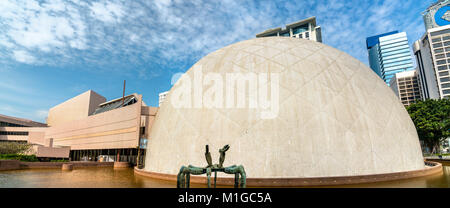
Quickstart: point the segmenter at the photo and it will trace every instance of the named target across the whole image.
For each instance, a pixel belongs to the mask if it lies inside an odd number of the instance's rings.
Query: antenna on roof
[[[122,103],[122,107],[124,104],[124,98],[125,92],[126,80],[124,80],[123,87],[123,92]]]

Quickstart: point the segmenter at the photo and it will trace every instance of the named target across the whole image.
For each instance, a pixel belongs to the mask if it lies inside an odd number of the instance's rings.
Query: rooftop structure
[[[431,5],[422,13],[424,20],[426,30],[443,26],[449,25],[450,23],[450,0],[440,0],[435,3]]]
[[[256,35],[257,38],[264,37],[278,36],[299,38],[316,41],[318,42],[322,42],[321,27],[316,25],[316,19],[315,17],[311,17],[306,19],[295,22],[287,25],[284,29],[280,28],[269,29],[263,32]]]

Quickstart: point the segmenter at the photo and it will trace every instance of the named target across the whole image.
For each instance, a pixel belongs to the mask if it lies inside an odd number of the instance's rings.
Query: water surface
[[[72,171],[63,171],[59,169],[38,169],[26,170],[0,171],[0,188],[172,188],[176,187],[176,183],[148,178],[143,176],[135,175],[132,168],[120,169],[115,169],[111,167],[97,167],[95,168],[76,168]],[[443,174],[440,174],[424,177],[387,182],[339,186],[332,187],[352,187],[401,188],[450,188],[450,166],[444,166]],[[192,184],[191,187],[207,187],[204,185],[198,185]]]

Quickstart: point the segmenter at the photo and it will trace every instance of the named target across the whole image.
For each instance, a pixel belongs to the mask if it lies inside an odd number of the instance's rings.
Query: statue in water
[[[190,180],[190,175],[201,175],[206,173],[207,177],[208,188],[212,187],[211,186],[211,173],[214,172],[214,189],[216,186],[217,172],[223,172],[229,174],[235,174],[235,183],[234,188],[240,188],[238,187],[245,188],[246,186],[246,174],[243,166],[241,165],[238,166],[234,165],[227,167],[222,167],[225,160],[225,153],[230,147],[229,145],[225,145],[222,149],[219,149],[220,155],[219,164],[213,164],[212,161],[211,155],[209,151],[209,147],[210,146],[206,145],[205,157],[208,165],[205,168],[197,167],[191,165],[187,166],[182,166],[177,176],[177,188],[189,188]]]

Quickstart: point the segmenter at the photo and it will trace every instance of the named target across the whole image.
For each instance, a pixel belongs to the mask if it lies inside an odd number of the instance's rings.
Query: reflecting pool
[[[143,176],[135,175],[132,168],[120,169],[115,169],[111,167],[99,167],[95,168],[76,168],[72,171],[63,171],[59,169],[40,169],[26,170],[0,171],[0,188],[171,188],[176,187],[176,183],[166,181],[151,179]],[[436,188],[450,188],[450,166],[444,166],[443,174],[439,174],[425,177],[386,182],[340,186],[332,186],[335,187],[371,187],[382,188],[386,187],[399,188],[412,188],[416,187],[421,188],[429,187]],[[191,184],[191,187],[205,187],[207,186]]]

